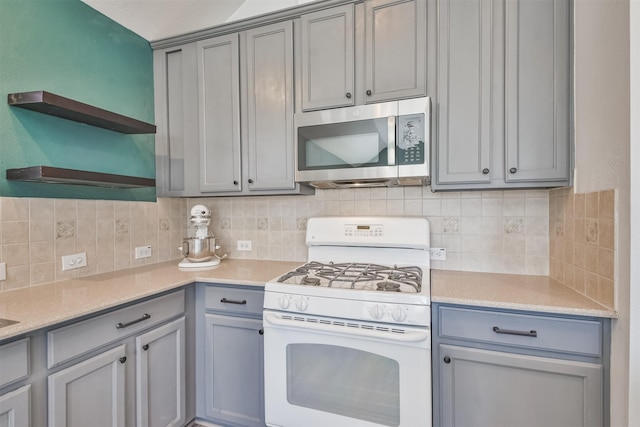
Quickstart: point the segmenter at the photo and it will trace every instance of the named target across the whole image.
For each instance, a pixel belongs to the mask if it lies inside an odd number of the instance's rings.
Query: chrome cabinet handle
[[[230,300],[226,298],[223,297],[220,301],[222,303],[226,303],[242,305],[246,305],[247,303],[247,301],[243,299],[244,300],[239,301],[235,300]]]
[[[514,168],[510,168],[509,172],[512,174],[515,174],[517,172],[517,168],[513,167]]]
[[[127,323],[117,323],[115,328],[120,329],[125,328],[135,324],[151,318],[152,317],[148,314],[146,313],[138,319],[131,321]]]
[[[533,337],[537,337],[537,331],[533,330],[528,331],[510,330],[506,329],[502,329],[496,326],[495,325],[492,329],[495,333],[499,334],[503,334],[520,336]]]
[[[489,168],[484,168],[482,171],[482,173],[486,175],[487,174],[489,174],[490,170]]]

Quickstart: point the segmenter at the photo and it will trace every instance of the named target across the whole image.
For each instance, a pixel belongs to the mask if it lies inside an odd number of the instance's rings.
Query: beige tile
[[[446,199],[446,198],[441,201],[442,205],[442,216],[457,216],[455,217],[461,216],[461,201],[459,198],[453,199]]]
[[[527,266],[526,270],[526,274],[531,275],[549,275],[549,258],[544,256],[527,256],[526,260]]]
[[[613,280],[614,278],[615,258],[613,250],[600,248],[598,256],[598,274],[606,279]]]
[[[608,190],[599,192],[599,218],[604,219],[613,219],[615,210],[615,190]]]
[[[17,244],[2,245],[3,260],[7,265],[7,267],[11,266],[28,265],[29,261],[29,243],[21,243]]]
[[[16,198],[6,197],[8,198],[3,198],[1,215],[0,220],[3,221],[20,221],[25,220],[29,218],[29,199],[23,198]]]
[[[549,252],[549,241],[548,237],[528,236],[526,238],[526,254],[529,256],[548,256]]]
[[[441,199],[424,199],[422,207],[423,213],[426,217],[438,216],[442,215],[441,203]]]
[[[575,277],[575,269],[572,265],[568,264],[570,265],[565,266],[565,274],[564,281],[565,285],[566,285],[574,289],[576,288]]]
[[[96,220],[109,220],[113,221],[114,217],[114,202],[110,201],[98,200],[96,203]]]
[[[505,255],[503,258],[504,262],[503,265],[503,269],[504,273],[513,274],[526,274],[526,256],[521,256]]]
[[[51,262],[55,262],[54,255],[54,247],[52,241],[48,241],[46,242],[32,242],[29,246],[30,256],[29,261],[33,264]]]
[[[598,274],[599,269],[598,267],[599,263],[599,250],[597,247],[589,245],[585,245],[585,269],[589,272]]]
[[[614,238],[615,234],[614,229],[614,220],[610,219],[598,219],[599,239],[599,246],[602,248],[611,249],[615,249],[615,243]]]
[[[600,277],[598,281],[598,294],[597,301],[609,308],[614,308],[614,281],[610,280]]]
[[[38,242],[47,241],[52,243],[54,239],[54,223],[51,216],[51,219],[35,220],[31,220],[29,226],[30,224],[30,242]]]
[[[575,266],[584,269],[586,265],[585,263],[586,261],[586,245],[582,243],[575,243],[574,246],[574,262]]]
[[[588,244],[597,245],[599,240],[598,220],[589,218],[585,222],[585,239]]]
[[[54,217],[54,199],[49,199],[35,198],[33,199],[29,199],[29,218],[32,220],[45,220],[52,221]]]
[[[582,269],[578,268],[574,268],[574,279],[575,289],[579,292],[583,294],[583,295],[586,294],[586,286],[585,271]]]
[[[536,216],[549,217],[549,202],[548,198],[526,198],[525,205],[525,211],[527,217]]]
[[[575,209],[574,194],[570,193],[572,194],[568,194],[564,197],[564,201],[565,217],[568,218],[574,218],[575,216]]]
[[[507,216],[525,216],[525,199],[526,198],[522,197],[512,198],[505,198],[503,201],[502,215]]]
[[[589,272],[585,272],[585,295],[590,298],[597,301],[599,292],[598,285],[598,276],[595,274]]]
[[[483,196],[482,203],[482,215],[486,217],[497,216],[503,216],[503,198],[484,198]]]
[[[505,235],[503,239],[504,255],[526,255],[526,240],[525,236],[517,235]]]
[[[585,243],[587,242],[586,235],[586,220],[584,219],[576,219],[574,225],[575,223],[574,237],[575,235],[575,241],[581,243]]]
[[[598,218],[599,202],[598,192],[593,192],[585,194],[585,216],[588,218]]]
[[[27,243],[29,240],[29,221],[1,221],[2,231],[2,245],[10,244]]]
[[[31,285],[37,285],[41,284],[48,283],[55,281],[55,269],[53,261],[48,263],[41,263],[31,264],[30,273],[30,279]]]
[[[549,241],[549,257],[554,259],[558,258],[558,254],[556,249],[557,247],[557,241],[558,239],[552,237]]]
[[[77,212],[76,217],[80,219],[87,219],[95,221],[97,212],[97,204],[95,200],[77,200]]]
[[[54,202],[54,215],[56,221],[70,221],[76,219],[76,201],[72,200],[62,199],[64,200],[56,199]]]
[[[578,218],[585,218],[586,208],[585,194],[575,194],[574,197],[574,209],[575,217]]]
[[[7,266],[7,278],[2,284],[2,290],[4,291],[23,288],[30,286],[29,265],[21,265],[19,266]]]

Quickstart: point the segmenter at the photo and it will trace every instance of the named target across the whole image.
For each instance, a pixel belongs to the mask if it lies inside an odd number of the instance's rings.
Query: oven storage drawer
[[[461,339],[486,343],[520,347],[596,357],[600,357],[602,353],[602,327],[600,322],[593,320],[584,320],[501,312],[451,307],[439,307],[439,336],[443,338]]]
[[[0,388],[28,377],[29,375],[29,337],[15,341],[0,346],[0,360],[2,366],[0,370]]]
[[[158,324],[184,313],[185,307],[185,290],[178,291],[85,320],[47,332],[47,367],[51,368],[73,358]]]
[[[264,292],[262,289],[233,287],[229,287],[216,285],[217,286],[206,286],[205,295],[206,310],[213,310],[230,314],[261,315],[263,307]]]

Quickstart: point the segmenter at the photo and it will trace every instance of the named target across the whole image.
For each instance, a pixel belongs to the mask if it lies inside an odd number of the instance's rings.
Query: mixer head
[[[206,228],[210,223],[211,216],[211,212],[206,206],[202,205],[195,205],[190,212],[191,215],[190,220],[196,228]]]

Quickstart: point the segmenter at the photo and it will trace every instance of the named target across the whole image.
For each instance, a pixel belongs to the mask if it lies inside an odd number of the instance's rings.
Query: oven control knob
[[[287,295],[280,297],[279,300],[279,304],[280,308],[285,309],[287,309],[290,305],[290,301],[291,303],[290,297]]]
[[[296,308],[300,311],[305,311],[308,307],[308,298],[300,297],[301,298],[295,300],[295,304]]]
[[[407,313],[406,309],[402,306],[397,306],[392,310],[391,315],[394,320],[398,322],[400,322],[404,321],[407,317]]]
[[[375,320],[379,320],[383,318],[385,314],[386,310],[385,311],[385,306],[381,304],[375,304],[369,308],[369,313],[371,317]]]

